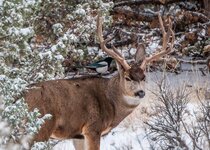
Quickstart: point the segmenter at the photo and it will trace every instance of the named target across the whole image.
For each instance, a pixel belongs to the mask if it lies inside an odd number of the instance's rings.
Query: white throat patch
[[[141,98],[129,96],[123,96],[124,100],[126,103],[126,104],[134,106],[140,105],[138,104],[141,102]]]

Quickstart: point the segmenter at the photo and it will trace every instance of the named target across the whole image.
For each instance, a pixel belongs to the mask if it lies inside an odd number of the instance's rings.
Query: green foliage
[[[8,0],[3,2],[0,8],[0,88],[1,100],[0,109],[0,127],[9,126],[7,132],[3,132],[4,128],[0,128],[0,146],[8,150],[12,144],[18,141],[22,146],[16,145],[16,148],[12,147],[14,149],[19,149],[26,147],[28,140],[25,139],[26,135],[33,135],[37,133],[46,119],[51,119],[51,114],[46,114],[42,117],[37,108],[30,112],[22,96],[22,92],[27,89],[27,85],[36,82],[63,77],[64,70],[61,64],[69,50],[75,55],[79,56],[81,61],[90,55],[86,46],[90,43],[95,43],[96,39],[95,34],[96,27],[95,20],[98,7],[103,10],[104,14],[108,14],[109,9],[112,7],[112,3],[104,3],[101,1],[87,1],[85,0],[79,3],[77,2],[59,1],[55,0],[51,1],[44,1],[40,0],[36,1],[18,0],[14,1]],[[36,149],[42,149],[48,145],[44,143],[38,143],[33,147]],[[107,17],[105,21],[106,23],[110,23],[111,18]]]

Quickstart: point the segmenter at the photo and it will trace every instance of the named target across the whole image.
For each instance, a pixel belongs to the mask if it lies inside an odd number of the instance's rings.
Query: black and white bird
[[[98,61],[86,66],[86,68],[93,70],[100,74],[104,74],[104,73],[108,72],[108,71],[113,60],[113,58],[111,57],[107,57],[103,59]]]

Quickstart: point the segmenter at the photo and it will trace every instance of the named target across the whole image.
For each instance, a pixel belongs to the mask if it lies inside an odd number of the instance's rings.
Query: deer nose
[[[136,92],[135,95],[136,96],[140,97],[138,98],[143,98],[145,96],[145,92],[142,90],[140,90]]]

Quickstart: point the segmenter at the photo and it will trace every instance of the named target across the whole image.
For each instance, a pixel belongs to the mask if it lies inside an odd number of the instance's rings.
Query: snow
[[[70,34],[68,38],[69,38],[70,42],[74,43],[78,42],[78,39],[76,35],[74,34]]]
[[[29,37],[33,36],[34,32],[33,28],[31,27],[23,28],[19,29],[15,27],[11,27],[11,29],[10,27],[8,31],[9,35],[18,36]]]
[[[84,54],[84,51],[81,49],[77,49],[76,52],[81,56],[85,55]]]
[[[136,129],[138,130],[133,129],[133,126],[131,126],[128,128],[123,127],[114,129],[111,133],[106,136],[102,138],[101,145],[101,149],[104,150],[115,150],[118,148],[125,149],[138,150],[142,149],[142,145],[144,145],[144,149],[149,149],[149,145],[147,139],[143,137],[145,137],[146,136],[145,131],[141,128]]]
[[[36,76],[34,77],[36,80],[40,80],[44,78],[44,75],[41,73],[40,72],[36,73]]]
[[[85,10],[82,8],[78,8],[75,12],[75,14],[81,16],[85,16],[86,14]]]
[[[101,150],[115,150],[118,148],[122,149],[137,150],[141,150],[144,146],[144,150],[149,150],[149,145],[148,141],[145,137],[146,135],[144,130],[142,129],[133,130],[132,126],[129,128],[122,127],[116,128],[112,131],[108,135],[101,138]],[[57,144],[53,149],[54,150],[74,150],[72,140],[66,140]]]
[[[57,55],[54,57],[58,60],[63,61],[64,59],[65,58],[61,55]]]
[[[12,34],[17,35],[19,34],[19,32],[15,27],[11,27],[10,29],[9,27],[8,34],[10,35],[14,35]]]
[[[95,55],[94,54],[99,52],[99,48],[97,47],[89,47],[88,45],[87,49],[89,54]]]
[[[62,31],[63,27],[61,23],[57,23],[52,26],[53,32],[54,34],[59,35],[61,32],[62,34]]]
[[[58,144],[54,146],[53,150],[75,150],[75,149],[71,140],[65,140],[58,143]]]
[[[206,34],[206,30],[202,29],[199,33],[200,33],[200,35],[204,37]]]
[[[68,37],[66,33],[65,33],[61,39],[61,40],[65,42],[66,41],[68,41]]]
[[[3,4],[3,1],[5,0],[0,0],[0,6],[4,5]]]
[[[130,51],[131,55],[135,55],[136,51],[136,48],[131,48]]]
[[[54,45],[51,47],[51,51],[54,52],[57,50],[57,46],[55,45]]]
[[[50,51],[46,51],[48,52],[40,52],[39,55],[40,59],[42,59],[46,58],[50,60],[52,59],[52,52]]]
[[[26,36],[30,35],[34,33],[34,29],[33,31],[32,27],[27,27],[29,28],[24,28],[20,29],[19,34],[24,35],[22,36]]]
[[[57,23],[53,25],[52,28],[55,29],[59,28],[63,28],[62,24],[61,23]]]
[[[0,75],[0,81],[6,80],[7,78],[7,76],[5,75]]]
[[[57,47],[62,49],[66,48],[66,45],[61,41],[60,40],[57,44]]]

